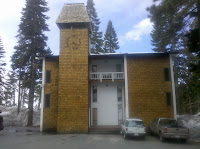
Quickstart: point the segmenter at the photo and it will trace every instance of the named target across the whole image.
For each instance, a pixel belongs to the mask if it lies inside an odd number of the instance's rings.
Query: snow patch
[[[3,123],[4,127],[9,126],[26,126],[28,121],[28,111],[30,111],[26,108],[22,108],[21,107],[20,112],[21,113],[17,114],[17,107],[10,107],[0,106],[0,109],[2,112],[0,115],[3,116],[4,121]],[[33,115],[33,126],[39,126],[40,122],[40,110],[34,110]]]
[[[190,138],[193,140],[198,140],[200,143],[200,112],[195,115],[179,115],[177,119],[177,121],[179,125],[184,127],[189,128],[190,132]]]

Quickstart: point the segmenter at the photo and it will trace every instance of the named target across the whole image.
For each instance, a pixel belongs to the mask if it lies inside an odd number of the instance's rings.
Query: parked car
[[[141,119],[131,118],[132,119],[127,119],[122,123],[121,128],[121,133],[126,140],[128,136],[137,137],[145,138],[146,134],[146,129],[142,120]]]
[[[189,129],[187,128],[183,128],[185,127],[178,126],[177,121],[175,119],[167,118],[158,118],[156,119],[150,123],[150,127],[149,128],[150,134],[155,134],[159,136],[160,137],[160,141],[164,141],[167,138],[175,138],[180,139],[184,142],[186,142],[189,137]]]
[[[0,114],[0,131],[4,129],[3,124],[3,118]],[[1,109],[0,112],[1,113],[2,113]]]

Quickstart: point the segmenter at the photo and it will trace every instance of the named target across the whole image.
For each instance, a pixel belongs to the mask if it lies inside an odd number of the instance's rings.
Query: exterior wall
[[[57,131],[61,133],[67,132],[69,133],[88,132],[88,125],[89,119],[88,112],[88,97],[89,99],[88,90],[89,87],[88,82],[88,65],[89,37],[87,29],[60,29],[60,46],[59,69],[59,93],[58,112],[57,127]]]
[[[45,82],[44,98],[45,100],[45,94],[50,94],[50,107],[46,108],[45,107],[45,101],[44,99],[43,112],[43,131],[56,131],[57,127],[57,115],[58,93],[58,86],[59,70],[58,59],[57,61],[53,60],[46,60],[45,64],[45,73],[48,69],[48,71],[51,71],[51,81],[52,82],[48,83]]]
[[[122,70],[122,72],[124,72],[124,68],[123,59],[103,59],[99,60],[91,60],[90,65],[90,72],[92,72],[92,65],[97,65],[97,72],[116,72],[116,64],[121,64]]]
[[[169,56],[158,57],[154,56],[141,56],[143,57],[137,56],[127,56],[127,63],[128,85],[129,107],[129,113],[130,117],[135,117],[143,119],[146,126],[155,118],[160,117],[173,117],[173,106],[169,106],[167,105],[166,96],[166,92],[171,92],[172,94],[172,86],[171,82],[167,82],[165,81],[164,72],[164,68],[170,68]]]

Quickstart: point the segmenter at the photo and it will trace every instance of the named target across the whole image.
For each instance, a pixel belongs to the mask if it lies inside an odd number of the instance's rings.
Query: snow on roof
[[[57,24],[62,23],[83,23],[90,22],[90,20],[85,7],[83,3],[77,3],[75,4],[65,4],[61,11],[60,15],[59,16],[56,21]]]

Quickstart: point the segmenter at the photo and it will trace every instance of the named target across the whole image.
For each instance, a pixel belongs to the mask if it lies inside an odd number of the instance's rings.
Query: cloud
[[[132,29],[126,33],[125,34],[124,36],[120,36],[119,39],[121,45],[122,45],[127,41],[137,41],[141,40],[142,37],[146,35],[149,35],[152,30],[153,26],[151,25],[153,25],[149,18],[146,18],[144,19],[138,23],[139,24],[134,25]]]

